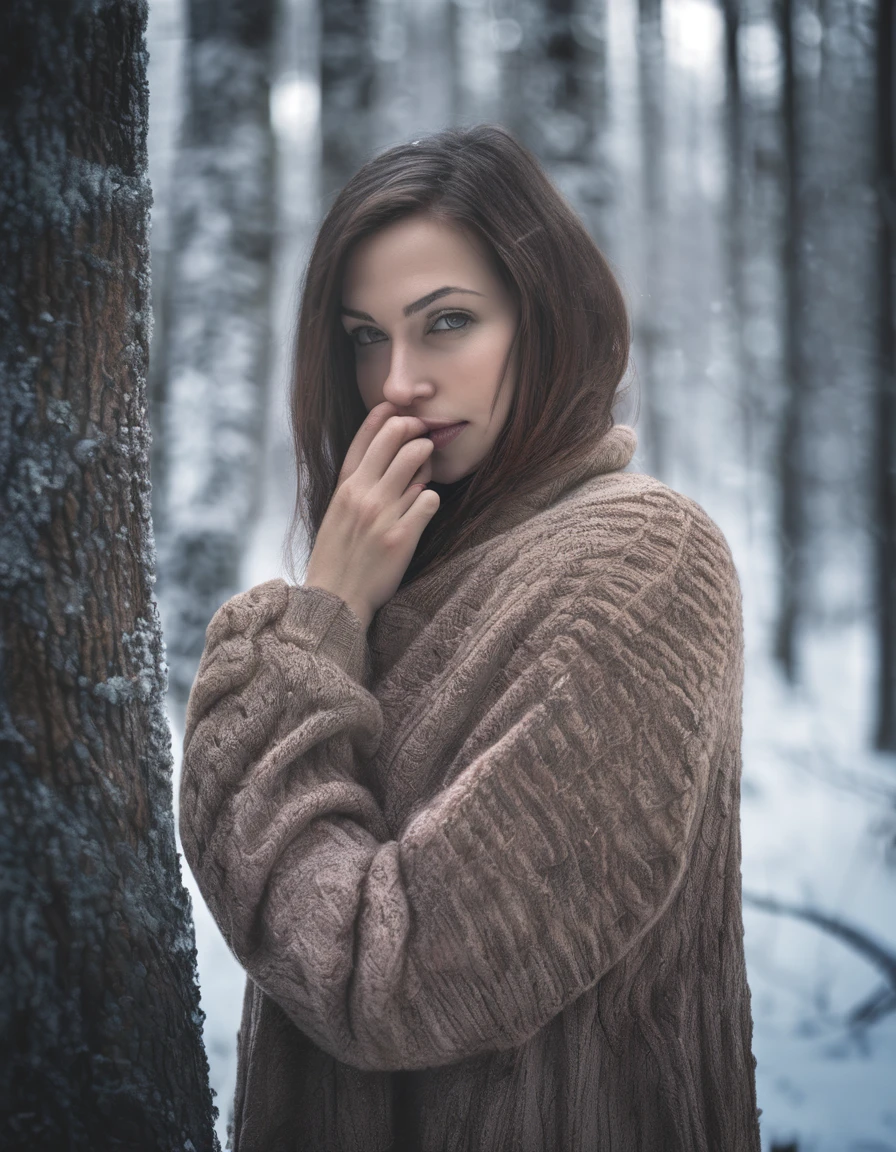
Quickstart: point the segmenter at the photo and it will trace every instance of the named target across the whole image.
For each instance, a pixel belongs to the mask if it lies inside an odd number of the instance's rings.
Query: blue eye
[[[429,331],[454,331],[461,330],[471,322],[471,318],[468,314],[460,312],[447,312],[438,317]],[[447,328],[436,329],[436,325],[443,320],[449,323]],[[458,320],[463,323],[451,323]]]
[[[361,334],[366,333],[377,333],[379,330],[369,327],[359,327],[351,331],[351,336],[353,341],[360,346],[363,346],[382,341],[374,339],[363,339]]]
[[[435,319],[428,332],[461,331],[472,323],[473,318],[467,313],[454,311],[443,313]],[[361,326],[350,331],[351,340],[359,347],[366,347],[389,339],[380,330],[370,326]],[[445,320],[445,326],[439,328],[435,326]]]

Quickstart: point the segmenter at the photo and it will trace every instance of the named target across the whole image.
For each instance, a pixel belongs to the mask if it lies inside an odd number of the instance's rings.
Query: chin
[[[443,479],[436,481],[437,483],[448,484],[453,484],[471,475],[475,469],[469,468],[467,469],[460,469]]]

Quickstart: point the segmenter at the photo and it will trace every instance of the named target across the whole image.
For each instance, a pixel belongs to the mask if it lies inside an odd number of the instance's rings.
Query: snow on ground
[[[896,953],[893,871],[885,868],[883,835],[874,829],[883,809],[882,796],[896,792],[896,766],[842,737],[856,681],[844,676],[844,637],[826,653],[828,682],[840,688],[841,706],[825,705],[807,692],[791,693],[757,652],[747,667],[742,814],[744,890],[814,907],[860,928]],[[801,1152],[883,1152],[896,1146],[896,1012],[861,1032],[850,1032],[842,1018],[884,982],[868,960],[814,925],[744,905],[746,951],[753,1004],[757,1088],[764,1148],[796,1139]],[[853,775],[864,792],[854,792]]]
[[[245,973],[225,942],[200,893],[194,878],[183,856],[180,835],[177,831],[176,839],[183,880],[192,901],[200,988],[200,1007],[205,1014],[204,1039],[210,1070],[210,1081],[219,1113],[215,1128],[222,1147],[227,1145],[226,1127],[231,1114],[236,1081],[236,1038],[240,1023]],[[176,827],[179,808],[178,798],[183,739],[183,732],[170,715],[174,756],[174,810]]]

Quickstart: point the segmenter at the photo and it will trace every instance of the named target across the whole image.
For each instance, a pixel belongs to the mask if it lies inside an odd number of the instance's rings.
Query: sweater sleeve
[[[227,942],[251,978],[317,1046],[344,1062],[365,1070],[432,1067],[522,1044],[610,969],[664,913],[683,877],[708,789],[713,743],[731,708],[721,688],[740,634],[740,588],[725,544],[705,562],[680,539],[675,558],[659,573],[633,565],[611,582],[596,568],[539,635],[548,636],[483,720],[489,737],[473,739],[470,763],[393,837],[361,771],[383,732],[380,705],[365,685],[366,632],[345,603],[326,591],[270,581],[229,600],[214,616],[188,706],[180,797],[180,830],[185,856]]]

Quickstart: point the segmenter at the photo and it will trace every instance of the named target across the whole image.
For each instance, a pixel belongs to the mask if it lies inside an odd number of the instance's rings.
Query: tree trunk
[[[611,116],[608,70],[608,21],[607,0],[578,0],[574,18],[574,32],[579,69],[579,107],[585,126],[585,143],[582,157],[585,169],[580,189],[580,208],[588,224],[591,234],[602,251],[612,260],[616,243],[612,218],[616,197],[616,174],[609,156],[609,124]]]
[[[667,154],[665,114],[667,98],[665,47],[663,40],[661,3],[657,0],[642,1],[639,5],[637,44],[639,107],[639,135],[642,175],[643,232],[643,283],[652,286],[652,292],[638,303],[633,319],[635,338],[641,351],[643,390],[645,397],[645,449],[649,455],[651,470],[660,477],[666,476],[669,464],[668,437],[670,414],[665,409],[664,394],[667,390],[664,371],[669,341],[669,313],[662,308],[666,277],[665,258],[667,247],[668,211],[666,197],[666,167]]]
[[[576,35],[576,13],[574,0],[546,0],[543,35],[543,63],[546,75],[545,95],[546,99],[541,123],[543,141],[539,151],[547,163],[582,161],[588,142],[589,120],[582,96],[580,69],[581,47]]]
[[[754,453],[754,377],[748,369],[744,338],[744,322],[747,311],[745,284],[745,227],[746,199],[743,191],[747,178],[744,156],[744,135],[743,130],[744,108],[739,59],[740,0],[723,0],[724,29],[725,101],[725,118],[728,172],[726,186],[728,219],[725,237],[726,279],[731,288],[736,325],[735,340],[737,348],[738,384],[741,397],[741,423],[743,458],[747,468],[751,465]],[[752,508],[748,505],[747,513],[752,519]]]
[[[0,713],[2,760],[0,867],[3,877],[1,1024],[4,1040],[0,1100],[0,1146],[11,1150],[139,1148],[218,1149],[201,1027],[190,901],[182,885],[173,825],[170,735],[164,712],[165,668],[153,591],[155,556],[150,511],[145,383],[150,324],[148,260],[147,98],[144,0],[37,5],[18,0],[5,8],[0,58],[0,487]]]
[[[661,21],[662,4],[661,0],[639,0],[638,4],[639,14],[640,22],[657,23]]]
[[[894,162],[894,105],[896,98],[894,79],[894,17],[892,0],[877,0],[877,59],[876,63],[878,188],[880,211],[878,259],[880,290],[880,346],[877,376],[877,401],[875,455],[875,505],[874,514],[876,547],[878,639],[878,691],[875,746],[882,751],[896,751],[896,322],[896,299],[894,295],[894,234],[896,230],[896,166]]]
[[[517,18],[498,19],[492,37],[500,45],[496,70],[504,106],[502,120],[537,157],[598,242],[609,251],[614,238],[608,217],[613,197],[613,175],[606,144],[609,109],[607,69],[607,6],[604,0],[542,0],[538,3],[518,4],[514,10]]]
[[[801,332],[803,321],[803,298],[801,273],[803,220],[799,190],[800,181],[796,78],[793,29],[793,0],[777,0],[776,10],[779,22],[783,61],[783,121],[786,173],[783,256],[785,288],[784,329],[785,392],[778,448],[780,582],[774,653],[787,679],[792,682],[797,679],[797,635],[804,578],[805,512],[803,461],[803,420],[807,382],[801,347]]]
[[[167,351],[164,432],[165,471],[164,516],[159,532],[161,605],[167,643],[172,706],[181,717],[203,648],[206,625],[221,603],[239,590],[241,565],[260,503],[271,331],[270,300],[274,222],[274,140],[270,119],[270,81],[275,0],[189,0],[186,59],[185,116],[172,185],[173,251],[167,271],[169,291],[164,304]]]
[[[492,19],[486,4],[471,4],[463,0],[449,0],[449,57],[452,92],[452,123],[459,125],[501,121],[500,78],[501,57],[492,34]]]

